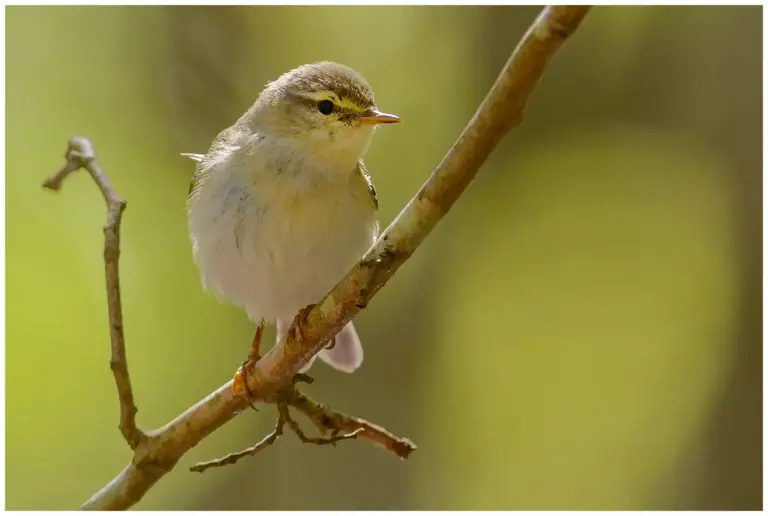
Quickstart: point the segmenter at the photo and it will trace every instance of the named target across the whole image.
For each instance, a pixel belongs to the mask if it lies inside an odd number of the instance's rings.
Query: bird
[[[250,108],[233,125],[219,132],[206,154],[183,154],[198,162],[189,188],[187,211],[194,260],[198,268],[205,290],[243,310],[258,325],[248,356],[236,374],[233,389],[246,397],[251,396],[243,376],[248,364],[259,361],[261,337],[265,323],[276,324],[277,343],[283,338],[295,316],[304,308],[320,301],[376,241],[379,231],[377,194],[371,177],[363,162],[377,126],[401,122],[398,116],[378,111],[372,87],[358,71],[339,63],[324,61],[298,66],[268,83]],[[355,372],[363,363],[363,348],[353,323],[349,322],[316,356],[336,370],[347,373]],[[314,356],[299,372],[306,372],[315,360]]]

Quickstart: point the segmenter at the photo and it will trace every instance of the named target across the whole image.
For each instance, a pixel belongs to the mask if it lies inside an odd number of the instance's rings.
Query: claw
[[[299,310],[293,321],[292,327],[293,329],[294,335],[297,341],[303,341],[303,337],[302,326],[306,323],[309,312],[317,305],[311,304]]]
[[[234,376],[232,388],[234,394],[243,396],[253,410],[258,411],[253,402],[254,397],[248,385],[247,377],[249,368],[261,359],[260,350],[260,345],[262,338],[264,327],[264,322],[262,319],[257,328],[248,357],[240,366]]]

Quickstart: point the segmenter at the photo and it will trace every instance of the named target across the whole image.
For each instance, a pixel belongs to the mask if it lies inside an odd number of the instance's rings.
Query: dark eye
[[[320,113],[325,114],[323,115],[328,115],[332,113],[334,108],[334,104],[329,100],[324,100],[319,102],[317,106]]]

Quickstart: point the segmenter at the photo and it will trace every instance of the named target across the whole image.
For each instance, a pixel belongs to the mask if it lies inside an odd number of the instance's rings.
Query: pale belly
[[[321,300],[370,247],[374,240],[377,226],[375,210],[368,200],[357,192],[350,192],[347,184],[321,192],[314,190],[310,193],[284,187],[267,190],[252,186],[224,186],[209,190],[191,206],[190,223],[194,254],[205,286],[219,297],[243,308],[252,320],[292,319],[301,308]]]

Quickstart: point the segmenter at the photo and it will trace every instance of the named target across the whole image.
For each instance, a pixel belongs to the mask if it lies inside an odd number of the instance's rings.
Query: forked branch
[[[69,142],[65,156],[66,162],[59,171],[44,182],[44,187],[55,191],[59,190],[64,179],[74,172],[82,168],[86,170],[97,185],[107,205],[107,216],[104,228],[104,257],[106,277],[107,299],[110,328],[111,352],[110,366],[113,372],[120,403],[120,418],[119,429],[130,447],[135,450],[145,435],[138,428],[135,421],[137,410],[134,400],[128,369],[125,347],[121,301],[118,263],[120,252],[120,226],[123,212],[127,202],[119,195],[97,161],[91,142],[85,138],[73,137]]]
[[[350,417],[331,410],[327,407],[307,398],[296,389],[295,384],[278,392],[276,404],[278,411],[278,417],[274,430],[255,445],[238,452],[231,453],[221,458],[195,464],[189,469],[195,472],[202,472],[211,468],[220,467],[233,464],[245,457],[254,455],[271,445],[282,435],[286,424],[303,443],[318,445],[336,445],[339,441],[366,437],[366,427],[358,424],[353,430],[342,434],[343,425],[335,423],[341,419]],[[296,420],[291,417],[289,406],[295,406],[310,416],[311,420],[322,434],[332,431],[331,437],[307,437]],[[383,434],[381,440],[401,443],[402,453],[392,450],[404,460],[416,447],[406,439],[398,439],[382,429]],[[301,405],[296,403],[298,398],[304,399]],[[364,422],[367,426],[371,424]],[[375,439],[371,442],[377,443]]]

